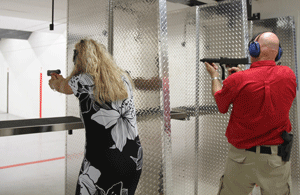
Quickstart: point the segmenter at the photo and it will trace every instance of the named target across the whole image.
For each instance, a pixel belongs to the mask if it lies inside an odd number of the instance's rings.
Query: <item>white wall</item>
[[[7,92],[7,68],[9,68],[9,114],[19,116],[16,118],[39,118],[40,96],[40,73],[42,73],[42,118],[53,117],[66,116],[65,95],[53,91],[49,88],[48,83],[49,77],[47,75],[47,69],[61,69],[63,75],[66,76],[66,31],[60,32],[56,30],[47,32],[33,32],[28,40],[10,39],[1,39],[0,44],[0,112],[6,112]],[[0,183],[1,194],[21,193],[30,194],[35,194],[39,192],[46,195],[45,190],[54,189],[50,192],[57,194],[63,194],[65,189],[65,159],[66,132],[52,132],[50,133],[45,133],[4,137],[0,137],[0,154],[1,152],[0,166],[3,170],[0,176],[0,180],[4,182]],[[22,180],[27,182],[22,182],[17,186],[13,185],[17,182]],[[18,174],[22,171],[22,177]],[[29,178],[29,182],[25,180]],[[52,188],[55,184],[55,189]],[[49,183],[48,181],[54,181]]]
[[[0,112],[6,112],[7,110],[7,69],[8,67],[4,57],[2,53],[0,51]],[[1,46],[1,42],[0,40],[0,44]]]
[[[0,106],[0,111],[6,112],[6,92],[7,68],[9,68],[9,113],[15,115],[25,118],[39,118],[40,71],[43,75],[42,96],[42,117],[65,116],[65,96],[51,90],[48,85],[49,78],[46,74],[48,69],[61,69],[63,75],[65,76],[66,50],[66,32],[62,33],[54,33],[50,32],[33,32],[28,40],[10,39],[1,39],[0,44],[0,84],[1,93],[0,97],[1,101]]]

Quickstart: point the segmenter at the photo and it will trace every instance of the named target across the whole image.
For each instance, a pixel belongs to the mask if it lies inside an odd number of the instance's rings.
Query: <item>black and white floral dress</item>
[[[80,103],[80,110],[81,118],[85,126],[86,134],[85,156],[80,171],[76,190],[76,194],[89,195],[133,195],[135,191],[142,171],[143,153],[137,130],[136,117],[131,84],[125,76],[122,76],[122,80],[127,88],[128,98],[124,100],[100,105],[95,99],[93,93],[94,82],[92,76],[88,74],[81,74],[71,78],[69,84]]]

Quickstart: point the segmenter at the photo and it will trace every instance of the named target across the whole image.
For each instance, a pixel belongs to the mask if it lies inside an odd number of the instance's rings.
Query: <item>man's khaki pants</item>
[[[224,174],[221,178],[220,182],[220,186],[218,195],[248,195],[252,191],[255,184],[260,186],[262,195],[291,195],[291,168],[290,161],[286,162],[282,161],[281,157],[277,155],[278,146],[271,146],[272,154],[260,154],[260,148],[258,145],[255,152],[247,151],[244,149],[238,149],[230,144],[227,161],[226,161]]]

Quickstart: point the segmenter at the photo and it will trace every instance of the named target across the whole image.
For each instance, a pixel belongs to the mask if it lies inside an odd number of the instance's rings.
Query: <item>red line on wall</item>
[[[11,165],[0,167],[0,169],[4,169],[16,167],[22,166],[35,164],[40,163],[52,161],[58,160],[65,159],[64,155],[63,157],[54,158],[50,159],[43,160],[30,162],[17,164],[13,165]]]

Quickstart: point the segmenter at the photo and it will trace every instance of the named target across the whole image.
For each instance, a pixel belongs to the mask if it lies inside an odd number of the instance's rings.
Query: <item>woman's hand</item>
[[[62,76],[56,73],[52,73],[51,75],[51,79],[49,80],[49,84],[50,88],[55,90],[58,91],[59,91],[60,87],[61,87],[61,83],[65,80]]]
[[[71,88],[68,84],[68,81],[64,78],[63,77],[63,76],[56,73],[52,73],[51,75],[51,79],[49,80],[49,84],[50,88],[57,91],[61,93],[68,94],[73,94],[73,92]]]

